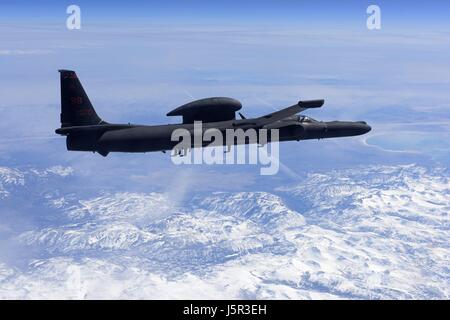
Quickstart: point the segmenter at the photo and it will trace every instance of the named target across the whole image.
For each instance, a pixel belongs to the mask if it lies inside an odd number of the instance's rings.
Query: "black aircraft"
[[[202,121],[202,131],[213,127],[223,132],[227,129],[279,129],[279,141],[285,141],[329,138],[361,135],[370,131],[371,127],[364,121],[351,122],[337,121],[325,122],[315,120],[309,117],[296,114],[310,108],[317,108],[323,106],[324,100],[301,101],[290,107],[256,118],[247,119],[239,112],[241,119],[236,119],[235,113],[243,107],[236,99],[221,97],[208,98],[194,101],[181,106],[169,112],[166,116],[182,116],[183,123],[151,126],[145,125],[123,124],[111,124],[104,121],[97,115],[75,72],[70,70],[59,70],[61,85],[61,128],[56,129],[56,133],[67,137],[66,142],[68,150],[97,152],[103,156],[107,156],[109,152],[147,152],[172,150],[179,142],[171,140],[172,133],[175,129],[182,128],[193,131],[195,121]]]

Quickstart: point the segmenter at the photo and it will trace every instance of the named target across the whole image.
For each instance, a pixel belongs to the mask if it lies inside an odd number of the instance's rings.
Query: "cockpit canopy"
[[[301,122],[316,122],[318,121],[314,119],[307,116],[299,115],[298,118],[299,116],[298,121]]]
[[[281,121],[287,121],[304,122],[316,122],[318,121],[310,117],[302,115],[293,115],[288,117],[287,117]]]

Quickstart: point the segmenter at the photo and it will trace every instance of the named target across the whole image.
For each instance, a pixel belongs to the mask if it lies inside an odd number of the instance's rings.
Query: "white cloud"
[[[0,49],[0,55],[5,55],[9,56],[14,55],[37,55],[48,54],[53,52],[52,50],[40,49]]]

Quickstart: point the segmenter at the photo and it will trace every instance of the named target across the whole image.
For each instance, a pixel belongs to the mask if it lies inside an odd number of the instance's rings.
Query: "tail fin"
[[[94,125],[104,123],[97,114],[94,109],[79,80],[75,72],[70,70],[57,70],[60,72],[61,94],[61,127],[75,126]]]

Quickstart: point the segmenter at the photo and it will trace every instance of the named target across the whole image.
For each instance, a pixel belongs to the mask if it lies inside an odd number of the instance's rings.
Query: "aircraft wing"
[[[266,115],[255,119],[258,126],[263,126],[283,119],[303,111],[310,108],[317,108],[321,107],[324,103],[323,99],[319,100],[300,101],[296,104],[292,106],[286,108]]]

